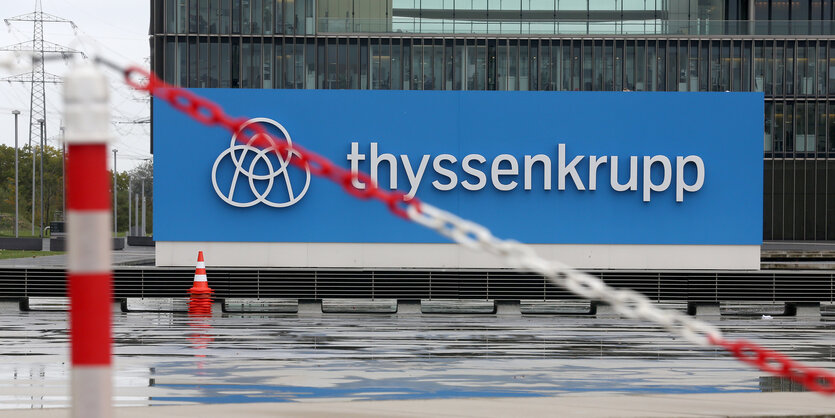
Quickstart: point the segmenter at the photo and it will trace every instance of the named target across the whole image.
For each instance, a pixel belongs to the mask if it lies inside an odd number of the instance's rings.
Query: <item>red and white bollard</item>
[[[78,63],[64,79],[66,162],[67,249],[68,253],[67,285],[70,301],[71,393],[73,417],[95,418],[112,416],[111,329],[112,279],[111,260],[111,208],[110,179],[108,172],[109,109],[107,80],[97,67],[88,63]]]

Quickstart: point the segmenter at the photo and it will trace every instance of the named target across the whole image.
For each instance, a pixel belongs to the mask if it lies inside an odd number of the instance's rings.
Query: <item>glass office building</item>
[[[835,0],[275,0],[152,0],[151,44],[153,69],[169,83],[185,87],[324,89],[616,91],[756,91],[764,93],[764,240],[835,240],[835,22]]]

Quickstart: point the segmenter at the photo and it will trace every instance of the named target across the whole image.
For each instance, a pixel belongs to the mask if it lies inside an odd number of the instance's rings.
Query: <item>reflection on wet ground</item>
[[[114,316],[116,401],[118,405],[159,405],[163,404],[325,400],[442,398],[494,396],[533,396],[593,393],[692,393],[758,391],[781,386],[778,382],[760,379],[762,374],[716,350],[697,348],[638,321],[571,316],[498,317],[490,315],[425,315],[419,316],[327,314],[320,316],[228,314],[193,318],[185,314],[129,313]],[[65,312],[14,312],[0,312],[0,408],[38,408],[66,406],[69,368]],[[729,337],[752,339],[818,367],[832,366],[835,322],[776,317],[772,319],[722,317],[721,326]]]

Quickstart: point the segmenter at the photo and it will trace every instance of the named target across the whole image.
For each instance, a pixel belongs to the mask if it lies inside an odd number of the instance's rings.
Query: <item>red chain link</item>
[[[829,395],[835,394],[835,375],[821,369],[812,368],[799,363],[780,353],[770,350],[751,342],[744,340],[728,340],[709,337],[710,343],[725,349],[733,355],[740,361],[754,366],[765,372],[788,379],[801,384],[809,390]]]
[[[244,126],[246,118],[233,118],[227,115],[220,106],[187,90],[177,88],[165,83],[152,74],[139,67],[129,67],[124,73],[127,84],[137,90],[144,91],[167,102],[176,109],[187,114],[200,123],[211,126],[220,125],[237,134],[240,142],[261,147],[275,147],[277,154],[290,163],[302,169],[308,168],[313,175],[326,178],[342,186],[345,191],[355,197],[363,199],[373,198],[386,204],[391,212],[407,220],[406,207],[415,206],[419,211],[420,203],[417,197],[406,201],[404,192],[398,191],[389,192],[378,188],[365,173],[360,172],[355,174],[336,165],[326,158],[296,145],[291,145],[282,139],[277,139],[270,135],[259,125],[255,124]],[[781,354],[744,340],[728,340],[710,337],[710,343],[725,349],[741,361],[752,365],[765,372],[792,380],[803,385],[809,390],[829,395],[835,394],[835,375],[823,370],[805,366]],[[355,180],[366,184],[365,189],[357,189],[353,184]],[[147,81],[135,80],[135,76],[147,77]],[[297,158],[292,158],[290,154],[295,154]]]
[[[307,169],[314,175],[328,179],[343,187],[346,192],[355,197],[363,199],[373,199],[383,202],[391,212],[404,219],[409,219],[406,210],[410,206],[415,206],[419,211],[420,203],[417,198],[406,199],[406,194],[400,191],[386,191],[378,188],[366,173],[354,173],[335,164],[326,158],[297,145],[290,145],[286,140],[273,137],[259,124],[243,125],[247,122],[247,118],[233,118],[226,114],[220,106],[187,90],[177,88],[166,83],[142,68],[133,66],[126,69],[124,73],[126,83],[136,90],[144,91],[167,102],[176,109],[188,115],[202,124],[210,126],[218,125],[224,127],[237,136],[239,142],[263,148],[274,147],[276,154],[289,163],[302,169]],[[359,189],[354,186],[355,180],[365,184],[365,189]]]

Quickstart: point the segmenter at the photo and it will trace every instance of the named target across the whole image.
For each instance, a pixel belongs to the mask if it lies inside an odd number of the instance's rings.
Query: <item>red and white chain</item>
[[[805,366],[781,354],[744,340],[725,340],[719,328],[678,311],[661,309],[653,304],[646,296],[629,289],[616,289],[606,284],[600,279],[574,269],[564,264],[542,258],[529,246],[515,241],[496,238],[487,228],[415,199],[407,199],[401,191],[390,192],[377,187],[365,173],[354,173],[337,165],[325,158],[301,147],[273,137],[257,124],[244,126],[247,118],[231,118],[218,105],[189,91],[166,84],[151,73],[137,67],[124,69],[99,59],[103,63],[124,73],[126,83],[137,90],[144,91],[167,102],[173,107],[203,124],[221,126],[236,134],[241,142],[264,147],[273,146],[278,154],[285,157],[292,151],[298,158],[288,159],[296,166],[309,169],[312,174],[326,178],[340,185],[350,195],[363,199],[375,199],[385,204],[392,213],[433,230],[468,248],[489,253],[503,258],[510,267],[541,274],[554,284],[585,298],[604,302],[626,318],[648,320],[700,347],[717,346],[727,350],[741,361],[752,365],[763,371],[801,383],[808,389],[826,394],[835,394],[835,375],[823,370]],[[367,188],[361,191],[353,186],[355,180],[365,183]]]

